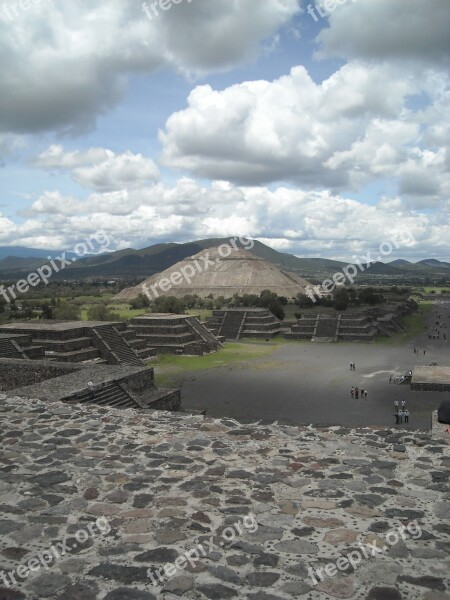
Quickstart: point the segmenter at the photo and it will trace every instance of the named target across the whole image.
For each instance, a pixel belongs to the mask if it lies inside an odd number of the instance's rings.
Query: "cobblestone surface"
[[[15,398],[0,401],[1,430],[0,491],[0,600],[68,600],[237,599],[267,600],[301,598],[309,599],[442,600],[450,598],[450,447],[422,432],[363,429],[266,426],[158,412],[142,414],[137,411],[61,405]],[[340,570],[335,565],[351,552],[360,559]],[[187,561],[184,553],[196,550],[200,559]],[[404,525],[403,537],[391,534]],[[311,577],[311,566],[316,574],[316,586]]]

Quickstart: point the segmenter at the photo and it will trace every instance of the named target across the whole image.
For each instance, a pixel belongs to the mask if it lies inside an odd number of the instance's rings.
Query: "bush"
[[[153,301],[151,305],[151,313],[161,313],[184,314],[185,312],[185,305],[183,301],[173,296],[160,296]]]
[[[105,304],[97,304],[92,306],[88,308],[87,314],[88,320],[93,321],[116,321],[120,320],[120,316],[115,313]]]
[[[60,320],[77,321],[81,319],[81,310],[79,306],[75,304],[65,302],[59,304],[53,308],[53,319]]]

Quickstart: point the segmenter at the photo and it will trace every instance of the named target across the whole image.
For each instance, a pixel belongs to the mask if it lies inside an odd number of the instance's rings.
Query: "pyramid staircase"
[[[92,341],[102,355],[104,352],[108,361],[113,364],[128,364],[136,366],[142,366],[143,362],[137,353],[124,338],[113,325],[109,325],[93,327],[93,334]]]
[[[92,404],[97,405],[123,409],[126,408],[141,408],[137,401],[128,394],[118,382],[111,382],[94,391],[94,397],[91,391],[85,391],[77,395],[63,401],[70,403]]]
[[[193,317],[187,317],[186,320],[191,326],[192,328],[205,343],[210,346],[210,350],[216,350],[220,347],[222,347],[222,345],[209,329],[200,322],[197,317],[191,316]]]
[[[45,354],[44,348],[37,346],[33,346],[31,338],[29,335],[0,334],[0,358],[25,359],[37,359],[44,358]]]
[[[337,341],[336,335],[338,329],[339,321],[337,317],[320,316],[318,319],[312,341],[324,343]]]
[[[227,339],[239,339],[240,335],[242,331],[246,316],[246,312],[242,311],[235,311],[231,310],[226,312],[223,320],[220,326],[219,331],[219,335],[224,337]]]

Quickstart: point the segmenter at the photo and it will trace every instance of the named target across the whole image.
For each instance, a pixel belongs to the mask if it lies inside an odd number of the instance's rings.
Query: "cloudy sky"
[[[0,0],[0,244],[69,250],[101,229],[109,235],[112,249],[141,248],[157,242],[183,241],[216,236],[247,235],[297,255],[347,259],[374,249],[408,229],[415,241],[399,248],[390,258],[450,260],[450,0],[327,0],[329,12],[300,0],[164,0],[143,6],[141,0]]]

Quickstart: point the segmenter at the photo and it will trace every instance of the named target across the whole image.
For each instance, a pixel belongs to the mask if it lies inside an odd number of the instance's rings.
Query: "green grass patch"
[[[159,355],[157,359],[150,362],[151,366],[155,366],[156,381],[158,385],[179,385],[182,380],[189,376],[202,371],[241,364],[242,366],[252,360],[267,357],[280,347],[282,341],[274,341],[257,343],[253,342],[234,342],[226,343],[224,348],[214,353],[201,356],[193,356]]]
[[[191,316],[197,316],[201,322],[206,321],[208,317],[212,317],[213,313],[213,311],[209,309],[187,309],[186,313]]]
[[[431,301],[424,301],[419,303],[419,309],[416,313],[406,316],[403,321],[405,327],[404,331],[400,332],[391,338],[387,337],[382,337],[376,340],[375,344],[401,345],[424,333],[426,324],[428,320],[433,304]]]

